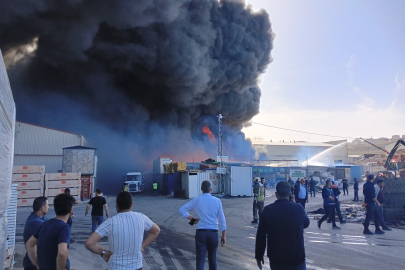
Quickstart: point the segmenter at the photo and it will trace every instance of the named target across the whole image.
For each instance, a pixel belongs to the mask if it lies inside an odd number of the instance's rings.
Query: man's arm
[[[267,215],[267,209],[265,208],[262,213],[262,218],[260,219],[258,228],[256,236],[255,251],[255,258],[257,262],[258,268],[262,269],[261,265],[264,264],[264,255],[266,247],[267,233],[267,224],[265,216]]]
[[[86,208],[85,215],[86,216],[87,215],[90,208],[91,204],[89,203]]]
[[[38,267],[37,254],[37,245],[38,239],[33,236],[31,236],[31,238],[27,241],[26,246],[27,251],[29,258],[33,264],[37,267]]]
[[[98,243],[102,238],[102,237],[106,235],[110,228],[110,224],[109,220],[107,221],[102,223],[97,229],[97,231],[93,232],[88,238],[85,243],[85,245],[88,249],[94,253],[99,255],[103,254],[103,251],[106,250],[106,252],[103,256],[103,259],[108,262],[109,259],[112,254],[112,252],[105,249],[98,244]]]
[[[219,202],[218,210],[217,214],[217,218],[219,222],[220,226],[220,231],[222,231],[221,242],[221,246],[224,246],[226,243],[226,228],[227,230],[226,222],[223,210],[222,203],[218,198]]]
[[[179,213],[183,216],[181,217],[188,218],[190,221],[193,217],[187,212],[193,209],[194,207],[194,203],[195,199],[194,199],[190,201],[184,205],[179,209]]]
[[[107,204],[104,204],[104,207],[106,212],[106,216],[109,217],[109,210]]]
[[[66,243],[59,243],[58,246],[57,264],[57,270],[65,270],[66,268],[66,264],[68,257],[68,244]]]
[[[160,232],[160,229],[156,223],[153,223],[152,227],[151,228],[148,233],[147,237],[144,240],[142,244],[142,252],[144,251],[146,247],[147,247],[154,241],[155,241],[158,236]]]

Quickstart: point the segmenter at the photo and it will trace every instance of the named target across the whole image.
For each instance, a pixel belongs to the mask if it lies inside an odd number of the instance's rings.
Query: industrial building
[[[62,172],[63,154],[63,148],[78,146],[85,146],[88,144],[82,135],[35,125],[22,122],[16,120],[15,133],[14,162],[14,166],[45,165],[45,169],[47,173],[53,173]]]

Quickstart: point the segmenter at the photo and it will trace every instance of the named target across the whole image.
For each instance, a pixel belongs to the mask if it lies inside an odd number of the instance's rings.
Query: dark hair
[[[354,180],[357,180],[357,178],[354,178]]]
[[[211,182],[208,180],[204,180],[201,185],[201,186],[203,193],[209,193],[212,185],[211,186]]]
[[[116,202],[118,206],[119,210],[126,210],[131,209],[132,205],[132,195],[128,192],[122,191],[124,192],[120,192],[117,197]]]
[[[282,181],[283,182],[279,182],[276,186],[276,191],[278,195],[278,196],[283,198],[285,197],[289,197],[290,195],[291,190],[291,186],[286,182]]]
[[[96,189],[96,193],[99,194],[103,193],[102,192],[101,189]]]
[[[70,188],[65,188],[64,192],[67,193],[69,192],[70,194]]]
[[[328,186],[328,183],[332,181],[330,180],[326,180],[325,185]]]
[[[373,179],[374,179],[374,175],[373,174],[369,174],[367,177],[368,182],[369,181]]]
[[[47,197],[42,196],[40,197],[35,198],[34,202],[33,203],[33,212],[38,212],[41,208],[46,206]]]
[[[63,193],[58,195],[57,195],[54,200],[54,208],[56,215],[63,216],[69,214],[69,213],[72,208],[75,201],[74,197],[70,196],[69,194]]]
[[[261,177],[261,179],[266,179],[263,177]]]
[[[377,182],[377,184],[384,183],[384,180],[383,179],[379,179]]]

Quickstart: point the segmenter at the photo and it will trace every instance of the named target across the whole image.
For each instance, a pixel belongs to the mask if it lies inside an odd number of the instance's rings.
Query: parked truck
[[[124,184],[127,184],[128,186],[128,192],[133,193],[139,193],[143,191],[144,191],[144,178],[140,172],[128,172],[126,176],[124,176]]]

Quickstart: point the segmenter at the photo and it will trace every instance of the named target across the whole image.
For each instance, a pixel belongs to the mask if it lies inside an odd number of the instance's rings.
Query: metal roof
[[[82,146],[78,145],[80,146],[75,146],[62,148],[62,149],[66,149],[81,150],[97,150],[97,148],[88,147]]]
[[[313,142],[301,142],[303,141],[295,142],[278,142],[260,141],[253,141],[252,144],[255,145],[259,145],[278,146],[298,146],[317,147],[332,147],[333,145],[325,143]]]

